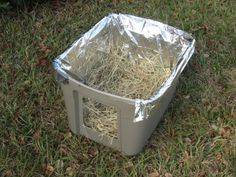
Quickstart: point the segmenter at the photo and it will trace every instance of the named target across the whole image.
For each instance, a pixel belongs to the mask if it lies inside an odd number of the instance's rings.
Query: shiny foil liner
[[[109,55],[111,45],[117,45],[128,51],[128,59],[135,64],[135,60],[144,58],[147,50],[159,53],[161,62],[165,65],[170,65],[171,69],[171,73],[168,77],[150,98],[146,99],[135,99],[135,111],[134,122],[138,122],[148,118],[150,113],[156,104],[161,101],[163,96],[173,83],[177,81],[180,74],[186,66],[194,51],[195,40],[193,38],[190,34],[183,31],[157,21],[125,14],[110,14],[101,20],[87,32],[80,36],[80,38],[74,41],[62,54],[55,58],[53,65],[57,75],[57,82],[66,82],[70,76],[78,81],[86,84],[84,72],[89,69],[92,63],[99,59],[100,54],[108,53]]]

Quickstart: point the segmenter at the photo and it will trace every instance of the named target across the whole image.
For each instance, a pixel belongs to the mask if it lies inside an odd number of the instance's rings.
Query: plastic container
[[[57,79],[62,88],[69,120],[69,126],[73,133],[80,135],[83,135],[97,142],[115,149],[118,150],[127,155],[134,155],[140,152],[147,143],[149,138],[161,119],[175,91],[180,74],[193,54],[195,41],[189,34],[182,31],[161,23],[147,19],[142,18],[129,15],[117,14],[111,14],[103,19],[90,30],[77,40],[66,50],[54,60],[54,67],[57,75]],[[73,64],[78,61],[80,61],[79,54],[77,60],[71,61],[68,57],[72,52],[77,51],[86,50],[82,45],[87,42],[93,41],[100,32],[103,36],[106,30],[109,32],[110,27],[103,31],[107,23],[109,25],[116,20],[112,25],[116,27],[118,23],[122,25],[118,29],[122,27],[126,30],[135,31],[137,27],[141,34],[147,38],[148,35],[159,34],[163,37],[160,43],[166,42],[166,46],[171,47],[171,45],[180,46],[179,53],[176,52],[176,61],[172,71],[168,78],[151,98],[146,100],[134,99],[130,99],[103,92],[87,86],[79,77],[74,76],[73,71]],[[85,125],[83,118],[84,114],[83,104],[84,98],[88,98],[105,105],[114,107],[117,111],[117,138],[110,137],[99,131],[92,129]],[[145,24],[147,27],[146,33],[142,33],[145,29]],[[176,39],[172,37],[173,33]],[[125,23],[129,20],[129,24]],[[176,45],[172,44],[176,41]],[[151,24],[153,27],[149,28]],[[141,32],[140,28],[143,28]],[[152,31],[149,29],[155,29]],[[172,50],[176,51],[177,49]]]

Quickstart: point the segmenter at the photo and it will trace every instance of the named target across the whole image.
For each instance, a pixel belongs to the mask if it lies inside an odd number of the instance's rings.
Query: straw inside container
[[[109,136],[113,138],[117,138],[118,134],[117,123],[118,114],[116,108],[115,108],[112,106],[105,105],[89,98],[83,98],[83,110],[84,124],[88,127],[94,129],[99,132],[100,132],[105,135]]]
[[[169,65],[164,64],[162,61],[161,55],[155,51],[151,50],[146,51],[145,55],[136,58],[123,48],[119,47],[111,47],[109,53],[99,53],[101,54],[96,56],[99,58],[90,61],[92,61],[89,66],[84,71],[84,79],[86,84],[91,87],[105,92],[128,98],[135,99],[147,99],[153,95],[157,89],[167,78],[170,75],[172,63],[170,62]],[[97,103],[88,99],[87,101],[84,101],[84,113],[85,111],[84,118],[85,125],[96,130],[105,134],[111,137],[117,137],[117,117],[117,113],[113,107],[104,106],[100,103]],[[165,59],[165,61],[171,61],[170,59]]]

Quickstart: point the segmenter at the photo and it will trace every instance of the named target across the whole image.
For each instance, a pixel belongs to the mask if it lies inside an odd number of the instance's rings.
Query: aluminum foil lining
[[[54,68],[58,74],[58,80],[59,82],[68,78],[72,77],[83,83],[85,79],[84,71],[88,69],[95,60],[99,60],[99,56],[105,53],[109,54],[111,45],[118,45],[127,51],[130,61],[133,62],[138,59],[142,59],[145,54],[145,51],[149,50],[157,52],[161,55],[160,60],[165,65],[172,63],[172,71],[170,75],[156,91],[155,94],[148,99],[136,99],[135,102],[136,109],[135,110],[135,117],[134,122],[141,121],[149,117],[149,115],[157,103],[161,101],[161,98],[165,93],[178,78],[178,77],[185,67],[194,52],[194,47],[195,41],[190,34],[183,31],[157,21],[125,14],[110,14],[101,20],[87,32],[84,34],[71,45],[60,55],[53,61]]]

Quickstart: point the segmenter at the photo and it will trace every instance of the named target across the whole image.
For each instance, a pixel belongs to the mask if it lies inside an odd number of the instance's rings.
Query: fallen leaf
[[[53,172],[54,170],[53,166],[49,164],[43,164],[42,166],[45,173],[45,174],[49,174]]]
[[[72,137],[72,133],[70,132],[69,132],[65,134],[65,138],[68,139]]]
[[[166,148],[165,150],[164,148],[160,150],[162,156],[166,158],[169,158],[169,156],[166,150]]]
[[[78,169],[80,167],[79,162],[78,160],[75,160],[71,161],[71,163],[70,168],[71,166],[73,170]]]
[[[59,150],[58,150],[60,154],[65,155],[69,154],[68,153],[68,149],[66,145],[62,144],[61,144],[57,147],[59,147]]]
[[[120,0],[112,0],[112,2],[115,6],[118,2],[119,3]]]
[[[89,160],[89,157],[87,153],[83,153],[82,156],[87,160]]]
[[[219,128],[219,133],[222,137],[227,138],[230,136],[230,128],[228,127],[223,127]]]
[[[184,96],[185,99],[189,99],[190,97],[190,95],[188,95]]]
[[[191,144],[192,142],[193,141],[189,138],[187,136],[184,140],[186,144]]]
[[[196,109],[192,107],[191,106],[190,112],[191,110],[191,113],[195,114],[196,113]]]
[[[212,123],[211,128],[216,131],[218,130],[218,127],[214,124],[213,125]]]
[[[50,49],[43,43],[41,42],[38,44],[40,51],[47,51],[45,50]]]
[[[90,157],[94,157],[98,154],[98,150],[95,148],[91,148],[90,150],[89,148],[88,155]]]
[[[51,50],[49,49],[48,49],[44,51],[44,57],[47,57]]]
[[[148,177],[160,177],[160,174],[156,171],[157,172],[153,172],[149,174],[148,173]]]
[[[71,167],[67,167],[66,169],[66,173],[70,176],[74,175],[73,174],[73,169]]]
[[[203,100],[201,100],[204,105],[209,105],[209,103],[208,99],[204,98],[201,99]]]
[[[47,58],[40,58],[38,62],[38,65],[43,66],[48,66],[49,64],[49,60],[48,62]]]
[[[209,54],[204,54],[204,56],[203,54],[204,58],[209,58]]]
[[[165,175],[163,176],[168,177],[173,177],[171,173],[165,173]]]
[[[23,136],[20,136],[18,139],[18,144],[22,145],[26,144],[25,140]]]
[[[38,44],[39,48],[40,53],[41,51],[41,56],[43,56],[43,58],[46,58],[51,50],[50,51],[49,47],[48,47],[43,43],[41,42]]]
[[[13,175],[12,171],[10,170],[5,170],[7,171],[2,171],[1,173],[1,177],[12,177]]]
[[[200,177],[205,177],[206,176],[206,172],[199,172],[201,173],[197,176]]]
[[[197,11],[193,9],[191,10],[192,14],[196,14],[197,12]]]
[[[24,83],[24,85],[29,85],[31,82],[31,80],[26,80],[22,83]]]
[[[217,152],[216,157],[218,160],[222,160],[222,156],[219,152],[218,154]]]
[[[40,29],[42,25],[42,24],[41,20],[39,23],[39,21],[35,23],[35,25],[36,29]]]
[[[130,168],[134,166],[132,162],[130,161],[129,161],[124,164],[124,168]]]
[[[204,31],[208,31],[208,25],[207,27],[204,23],[202,26],[197,26],[192,28],[191,31],[195,32],[196,31],[203,30]]]
[[[33,135],[34,140],[39,140],[40,138],[40,130],[36,130]]]
[[[185,150],[183,154],[183,157],[185,161],[188,161],[190,159],[190,155],[189,155],[188,151]]]

